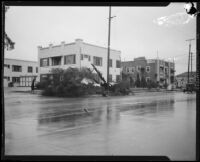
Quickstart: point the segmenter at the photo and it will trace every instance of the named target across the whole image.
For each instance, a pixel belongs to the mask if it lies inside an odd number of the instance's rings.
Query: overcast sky
[[[158,56],[162,59],[175,58],[176,70],[176,74],[187,71],[189,43],[185,40],[192,38],[196,38],[196,18],[193,18],[186,14],[184,7],[184,3],[172,3],[166,7],[112,7],[112,16],[117,16],[112,19],[111,28],[111,48],[121,51],[121,55],[122,61],[127,61],[132,60],[137,57],[144,56],[148,59],[156,59],[158,50]],[[5,29],[10,38],[15,42],[15,49],[10,51],[5,51],[5,57],[37,61],[37,45],[48,46],[51,42],[55,45],[60,44],[62,40],[67,43],[71,43],[77,38],[81,38],[85,42],[107,47],[108,33],[108,19],[109,7],[26,7],[13,7],[11,6],[6,14]],[[192,52],[196,53],[196,41],[192,41]],[[194,55],[193,60],[193,69],[195,69],[196,63],[196,58]]]

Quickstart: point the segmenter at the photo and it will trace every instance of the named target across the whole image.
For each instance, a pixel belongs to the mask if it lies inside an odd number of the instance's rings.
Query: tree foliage
[[[138,72],[137,75],[135,83],[136,87],[140,87],[141,84],[139,74]]]
[[[54,96],[73,97],[78,97],[87,94],[92,92],[91,88],[92,89],[96,88],[90,83],[86,85],[81,82],[84,78],[90,79],[92,80],[95,76],[94,74],[90,72],[87,68],[83,68],[80,70],[77,68],[69,68],[65,70],[60,68],[56,68],[51,70],[51,76],[49,77],[45,80],[41,82],[41,83],[46,86],[43,87],[44,89],[42,94],[45,95],[50,96]]]
[[[14,48],[14,46],[15,44],[7,34],[4,30],[4,48],[6,48],[8,50],[13,50]],[[5,6],[5,13],[8,11],[9,7],[10,6]]]

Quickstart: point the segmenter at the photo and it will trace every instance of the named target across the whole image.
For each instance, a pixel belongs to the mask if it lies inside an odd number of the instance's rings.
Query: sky
[[[187,14],[184,8],[184,3],[171,3],[166,7],[118,7],[112,6],[112,16],[117,16],[111,19],[111,49],[121,50],[121,57],[122,61],[130,61],[137,57],[145,56],[148,59],[154,59],[158,56],[160,59],[164,59],[170,61],[175,61],[176,75],[181,73],[187,71],[189,44],[186,39],[196,38],[196,19],[188,15]],[[10,51],[5,51],[5,58],[10,58],[28,60],[37,61],[38,54],[37,51],[37,46],[45,47],[51,43],[57,45],[64,41],[68,43],[74,42],[76,38],[81,38],[85,42],[105,47],[107,47],[108,39],[108,27],[109,7],[104,6],[78,7],[64,6],[60,7],[24,6],[10,6],[10,7],[5,16],[5,30],[10,38],[15,42],[15,49]],[[193,52],[193,70],[196,70],[196,40],[191,42],[191,52]]]

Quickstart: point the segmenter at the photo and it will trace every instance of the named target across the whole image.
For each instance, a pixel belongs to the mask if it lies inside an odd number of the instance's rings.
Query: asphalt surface
[[[45,97],[37,94],[14,92],[9,89],[5,89],[5,154],[8,155],[132,155],[163,155],[167,156],[172,160],[195,160],[196,140],[196,94],[185,94],[181,92],[172,92],[166,93],[162,92],[144,93],[130,96],[106,97],[61,98],[53,97]]]

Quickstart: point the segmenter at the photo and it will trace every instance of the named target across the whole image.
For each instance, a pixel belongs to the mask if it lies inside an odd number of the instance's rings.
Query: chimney
[[[64,45],[65,43],[65,41],[63,41],[62,40],[61,45]]]

